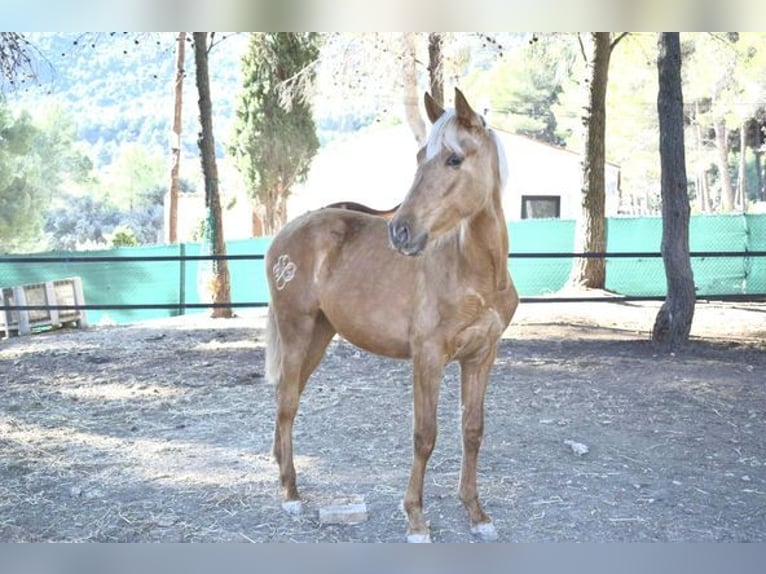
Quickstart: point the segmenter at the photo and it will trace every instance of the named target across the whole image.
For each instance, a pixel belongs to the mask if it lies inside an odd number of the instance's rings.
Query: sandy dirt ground
[[[374,357],[337,339],[304,393],[295,434],[296,466],[306,510],[298,519],[281,512],[276,467],[270,457],[275,393],[263,376],[263,313],[258,310],[227,321],[196,315],[121,326],[66,329],[0,341],[0,541],[403,542],[406,525],[398,506],[407,481],[411,454],[411,388],[409,363]],[[766,305],[699,303],[690,346],[671,355],[647,340],[659,304],[587,304],[523,304],[500,345],[487,400],[485,439],[480,458],[479,486],[485,506],[498,527],[501,541],[766,541]],[[452,364],[447,370],[440,398],[440,435],[426,475],[425,501],[435,542],[472,542],[465,512],[456,495],[460,462],[458,369]],[[318,509],[345,497],[360,497],[367,505],[368,519],[354,526],[320,522]]]

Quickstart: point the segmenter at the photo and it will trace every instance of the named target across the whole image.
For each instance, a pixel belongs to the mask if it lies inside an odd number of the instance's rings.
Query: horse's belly
[[[320,307],[329,321],[340,335],[356,346],[373,353],[394,358],[410,358],[410,343],[409,338],[412,315],[409,309],[410,297],[408,293],[399,291],[403,286],[394,284],[382,274],[375,277],[358,277],[354,280],[337,286],[330,284],[323,291],[323,295],[320,299]]]
[[[398,337],[378,333],[374,334],[365,329],[355,329],[345,330],[338,330],[340,335],[354,345],[366,351],[379,355],[392,358],[403,359],[411,358],[409,342]]]
[[[331,306],[323,310],[328,320],[340,335],[354,345],[372,353],[393,358],[410,358],[410,348],[408,334],[408,324],[394,313],[384,313],[385,309],[368,308],[364,305],[354,305],[352,301],[348,301],[342,308]]]

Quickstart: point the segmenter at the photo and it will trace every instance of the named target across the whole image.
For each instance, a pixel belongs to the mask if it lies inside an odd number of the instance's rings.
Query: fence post
[[[10,337],[11,310],[5,310],[0,313],[0,334],[4,334],[5,339]],[[6,299],[5,295],[6,291],[0,287],[0,304],[4,306],[9,305],[9,303]]]
[[[17,322],[19,336],[28,335],[31,333],[31,328],[29,318],[29,311],[25,310],[21,310],[17,311],[18,323]],[[25,294],[24,286],[13,287],[14,299],[14,303],[18,306],[22,307],[27,305],[26,292]]]
[[[186,262],[185,258],[186,254],[186,243],[179,243],[179,297],[178,299],[180,304],[179,315],[185,315],[186,309],[185,305],[186,301],[185,284],[186,286]]]
[[[86,304],[85,303],[84,291],[81,277],[77,276],[72,278],[73,280],[73,286],[75,298],[75,305],[81,306]],[[79,328],[87,328],[89,325],[87,317],[87,313],[85,309],[82,309],[78,311],[79,318],[77,324]]]

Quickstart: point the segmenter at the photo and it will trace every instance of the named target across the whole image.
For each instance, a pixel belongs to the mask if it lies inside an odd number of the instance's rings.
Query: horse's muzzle
[[[421,253],[425,247],[428,237],[427,231],[419,234],[414,234],[410,224],[405,220],[401,222],[398,218],[394,218],[388,225],[389,239],[392,247],[402,254],[409,256],[417,255]]]

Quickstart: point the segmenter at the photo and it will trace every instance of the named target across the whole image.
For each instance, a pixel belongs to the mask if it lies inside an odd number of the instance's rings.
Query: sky
[[[651,31],[670,30],[686,31],[744,29],[764,20],[766,5],[762,0],[732,0],[726,3],[715,0],[541,0],[473,0],[469,3],[453,0],[370,0],[362,2],[355,0],[220,0],[213,2],[198,0],[134,0],[130,2],[95,2],[91,0],[1,0],[5,28],[12,30],[98,30],[119,28],[133,31],[164,30],[186,28],[280,31],[306,30],[315,31],[413,31],[425,29],[448,31],[506,30],[567,31],[622,29]]]

